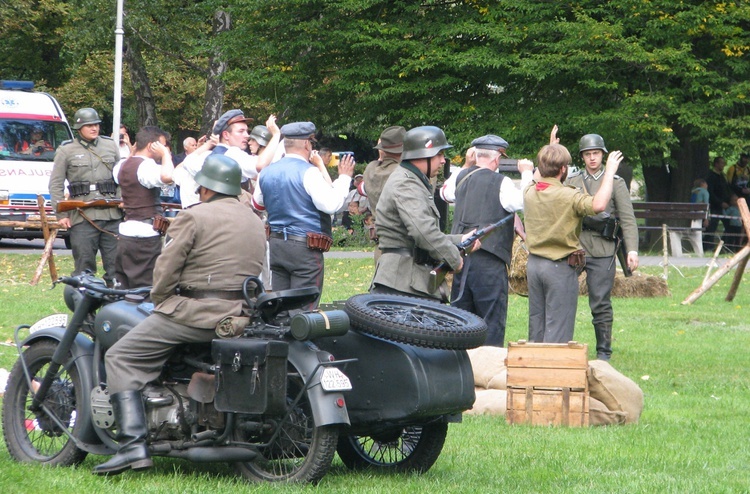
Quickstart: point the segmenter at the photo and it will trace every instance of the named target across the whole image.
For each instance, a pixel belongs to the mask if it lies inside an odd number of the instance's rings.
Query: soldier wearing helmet
[[[435,292],[429,290],[430,271],[444,259],[454,271],[460,271],[464,261],[456,245],[473,232],[462,235],[446,235],[439,228],[439,213],[433,199],[434,193],[430,179],[437,175],[445,163],[444,151],[452,147],[441,129],[434,126],[424,126],[411,129],[405,133],[400,164],[388,177],[376,206],[376,229],[382,254],[378,260],[370,291],[374,293],[403,294],[444,301],[448,300],[447,286],[444,282]],[[471,247],[475,249],[480,246],[478,241]]]
[[[591,314],[596,337],[597,359],[609,360],[612,353],[611,341],[612,337],[613,313],[611,301],[611,292],[613,287],[616,268],[616,254],[619,247],[618,242],[624,241],[628,267],[632,270],[637,269],[639,261],[638,254],[638,232],[628,187],[623,179],[615,175],[613,183],[613,190],[605,211],[584,218],[580,239],[581,244],[586,254],[586,264],[585,268]],[[579,144],[579,154],[585,165],[584,169],[568,178],[567,184],[574,186],[580,190],[592,195],[596,194],[601,186],[604,173],[602,165],[605,156],[608,152],[603,138],[597,134],[587,134],[581,137]],[[623,233],[620,241],[613,233],[613,228],[620,228]]]
[[[265,233],[262,223],[252,210],[238,201],[242,173],[238,163],[226,155],[210,155],[195,178],[198,186],[201,203],[179,213],[169,227],[162,253],[156,261],[151,299],[155,305],[154,312],[108,350],[105,361],[107,380],[117,427],[118,453],[105,463],[95,467],[94,472],[103,475],[115,475],[130,469],[138,470],[151,467],[152,463],[145,443],[146,425],[141,391],[147,383],[156,378],[175,346],[183,343],[208,342],[215,338],[217,327],[234,324],[247,308],[242,293],[242,284],[248,276],[260,274],[265,255]]]
[[[113,169],[120,159],[118,145],[112,138],[100,134],[100,117],[94,108],[81,108],[74,114],[73,127],[78,133],[76,138],[59,146],[56,152],[49,184],[52,207],[56,208],[58,203],[66,198],[66,180],[69,198],[80,201],[88,201],[100,199],[115,199],[120,197],[120,191],[113,177]],[[104,279],[110,285],[114,284],[118,226],[123,215],[117,207],[91,207],[72,211],[56,213],[60,226],[69,230],[74,264],[73,275],[89,270],[95,274],[97,270],[96,254],[100,250],[104,269]]]

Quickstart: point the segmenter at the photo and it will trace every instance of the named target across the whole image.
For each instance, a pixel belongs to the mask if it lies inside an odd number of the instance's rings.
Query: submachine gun
[[[462,257],[468,256],[467,249],[477,240],[481,240],[498,228],[515,217],[515,214],[510,214],[497,222],[489,225],[476,231],[474,234],[467,238],[457,245]],[[434,293],[443,282],[447,274],[452,271],[449,264],[443,260],[440,264],[430,271],[429,286],[429,291]]]

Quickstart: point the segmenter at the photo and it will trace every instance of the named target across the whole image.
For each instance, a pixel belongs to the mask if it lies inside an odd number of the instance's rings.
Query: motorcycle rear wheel
[[[2,415],[3,435],[10,455],[17,461],[38,463],[51,466],[69,466],[81,463],[86,456],[86,452],[77,448],[69,436],[56,425],[44,411],[34,413],[28,409],[33,397],[28,384],[19,358],[11,370],[3,400]],[[76,420],[83,401],[82,395],[83,385],[72,358],[62,365],[43,403],[60,419],[72,436],[77,436],[84,425]],[[42,341],[29,346],[23,353],[23,358],[27,365],[33,382],[40,383],[46,372],[57,346],[56,342]]]
[[[289,411],[290,415],[285,421],[279,434],[272,444],[260,450],[262,456],[252,462],[235,463],[235,468],[245,479],[255,482],[301,482],[316,483],[322,479],[330,468],[336,449],[338,438],[338,426],[333,425],[316,427],[307,393],[305,393],[298,404]],[[289,363],[287,386],[287,402],[290,407],[304,385],[299,372]],[[249,437],[240,430],[235,430],[235,440],[246,442],[264,442],[270,439],[270,435],[266,437]]]
[[[433,301],[408,296],[376,294],[359,294],[348,299],[345,305],[352,327],[362,332],[389,340],[428,348],[461,350],[473,348],[483,345],[487,334],[487,327],[483,319],[472,313]]]
[[[340,438],[337,450],[340,458],[347,467],[353,470],[359,470],[368,468],[397,473],[423,473],[430,469],[441,453],[447,435],[448,423],[434,423],[420,426],[409,426],[391,433],[382,433],[371,436],[362,436],[350,435]]]

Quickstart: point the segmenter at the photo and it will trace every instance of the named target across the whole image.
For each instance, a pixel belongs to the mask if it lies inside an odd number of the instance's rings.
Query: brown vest
[[[118,177],[122,194],[123,205],[125,213],[125,220],[132,220],[141,221],[151,219],[157,214],[161,214],[160,198],[161,190],[159,187],[153,188],[147,188],[140,184],[137,176],[138,168],[144,160],[143,157],[133,156],[124,161],[121,166]]]

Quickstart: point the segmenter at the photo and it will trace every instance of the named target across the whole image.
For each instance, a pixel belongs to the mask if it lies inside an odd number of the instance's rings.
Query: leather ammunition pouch
[[[600,234],[600,236],[608,240],[616,240],[619,227],[619,221],[613,216],[600,214],[595,216],[587,216],[583,218],[582,226],[583,230],[588,230],[596,232]]]
[[[321,233],[307,232],[306,236],[307,238],[307,246],[309,249],[323,252],[327,252],[330,248],[334,239],[326,235]]]
[[[153,219],[153,224],[152,226],[154,231],[158,232],[161,236],[165,235],[170,224],[168,219],[161,215],[156,215]]]
[[[78,181],[69,183],[68,188],[70,197],[78,197],[87,195],[91,192],[90,183],[89,181]]]
[[[96,186],[97,190],[103,195],[115,195],[117,190],[117,185],[114,179],[103,180],[97,181]]]
[[[579,249],[570,254],[567,259],[568,265],[573,268],[580,274],[584,268],[586,264],[585,256],[585,252],[583,249]]]

